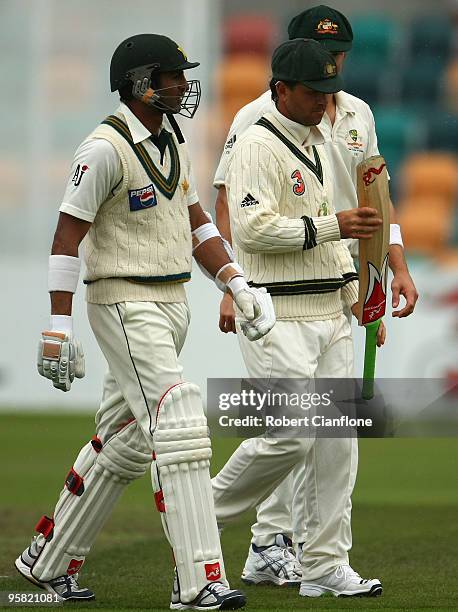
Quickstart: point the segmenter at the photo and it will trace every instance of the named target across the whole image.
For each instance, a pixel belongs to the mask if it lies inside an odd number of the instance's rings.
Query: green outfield
[[[407,610],[458,609],[458,454],[456,439],[378,439],[360,441],[360,469],[354,497],[352,566],[365,577],[378,576],[384,584],[384,596],[373,600],[324,598],[314,600],[299,598],[297,590],[265,587],[246,587],[249,610],[291,610],[303,608],[325,610],[370,610],[374,609]],[[0,591],[33,591],[34,587],[19,577],[13,566],[14,558],[27,544],[36,520],[43,514],[52,512],[57,493],[78,450],[93,434],[93,419],[89,416],[25,415],[14,416],[2,414],[0,418],[0,461],[2,473],[0,520]],[[154,507],[149,478],[145,477],[128,489],[102,533],[84,567],[80,582],[96,591],[97,600],[90,605],[66,604],[69,608],[121,610],[168,610],[172,576],[172,562],[170,550],[161,530],[159,517]],[[232,586],[242,588],[240,577],[249,541],[250,515],[226,528],[222,539],[227,571]],[[213,472],[222,465],[237,441],[217,439],[214,443]]]

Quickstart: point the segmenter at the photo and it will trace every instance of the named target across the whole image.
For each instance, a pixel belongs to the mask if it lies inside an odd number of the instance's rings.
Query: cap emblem
[[[333,64],[329,62],[325,64],[324,70],[324,74],[326,78],[330,78],[336,76],[337,72],[336,65]]]
[[[316,29],[317,34],[331,34],[333,35],[338,34],[338,29],[339,27],[337,23],[333,22],[330,18],[325,18],[320,21],[317,26]]]
[[[186,54],[183,49],[179,46],[177,46],[177,48],[182,54],[185,60],[187,61],[187,59],[188,59]]]

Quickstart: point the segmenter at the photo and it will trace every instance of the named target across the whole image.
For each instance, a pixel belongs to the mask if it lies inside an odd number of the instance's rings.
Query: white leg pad
[[[181,383],[168,390],[159,403],[156,428],[153,437],[155,454],[152,469],[152,477],[156,500],[166,534],[173,549],[179,581],[181,603],[191,602],[210,581],[222,581],[227,585],[215,513],[209,469],[211,454],[211,444],[199,388],[191,383]]]
[[[43,583],[59,576],[78,572],[97,535],[109,516],[117,500],[126,486],[132,481],[142,476],[147,470],[152,460],[151,451],[137,423],[133,421],[110,439],[97,452],[91,442],[84,446],[66,480],[66,485],[59,498],[54,515],[46,535],[39,536],[38,544],[42,548],[31,570],[34,577]]]

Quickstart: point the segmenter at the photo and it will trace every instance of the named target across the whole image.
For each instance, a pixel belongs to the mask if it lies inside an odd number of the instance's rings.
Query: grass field
[[[458,457],[456,439],[378,439],[360,441],[360,468],[354,499],[352,565],[365,577],[378,576],[384,584],[384,596],[373,600],[324,598],[313,600],[300,598],[296,590],[271,587],[245,587],[249,610],[293,610],[302,608],[325,610],[417,610],[458,609]],[[35,588],[17,575],[13,565],[14,558],[27,544],[36,520],[43,514],[52,512],[57,494],[78,450],[93,433],[93,419],[89,416],[30,415],[2,415],[0,419],[0,463],[2,470],[0,521],[0,591],[31,591]],[[99,538],[84,567],[81,583],[96,591],[97,600],[89,605],[67,604],[68,608],[120,610],[162,610],[168,608],[172,577],[172,564],[170,550],[161,530],[159,517],[154,508],[148,475],[128,489]],[[249,541],[250,515],[227,528],[222,539],[227,571],[232,586],[242,588],[240,577]],[[213,472],[221,466],[237,441],[217,439],[214,443]]]

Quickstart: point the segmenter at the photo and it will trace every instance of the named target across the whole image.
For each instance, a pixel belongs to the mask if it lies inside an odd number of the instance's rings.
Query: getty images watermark
[[[273,437],[370,437],[458,435],[457,389],[445,384],[443,379],[384,379],[377,382],[374,399],[368,401],[361,399],[362,380],[353,379],[209,379],[207,390],[207,411],[209,424],[213,435],[248,438],[261,435]]]
[[[253,389],[243,389],[239,392],[225,393],[220,393],[218,399],[218,407],[221,412],[232,412],[233,408],[246,409],[249,413],[243,416],[230,416],[230,414],[220,414],[219,419],[220,427],[264,427],[271,428],[348,427],[370,427],[374,424],[372,418],[365,418],[351,417],[346,414],[331,417],[329,412],[332,408],[333,389],[323,393],[313,392],[286,392],[276,391],[269,388],[265,391],[257,391]],[[250,414],[254,410],[262,415]]]

